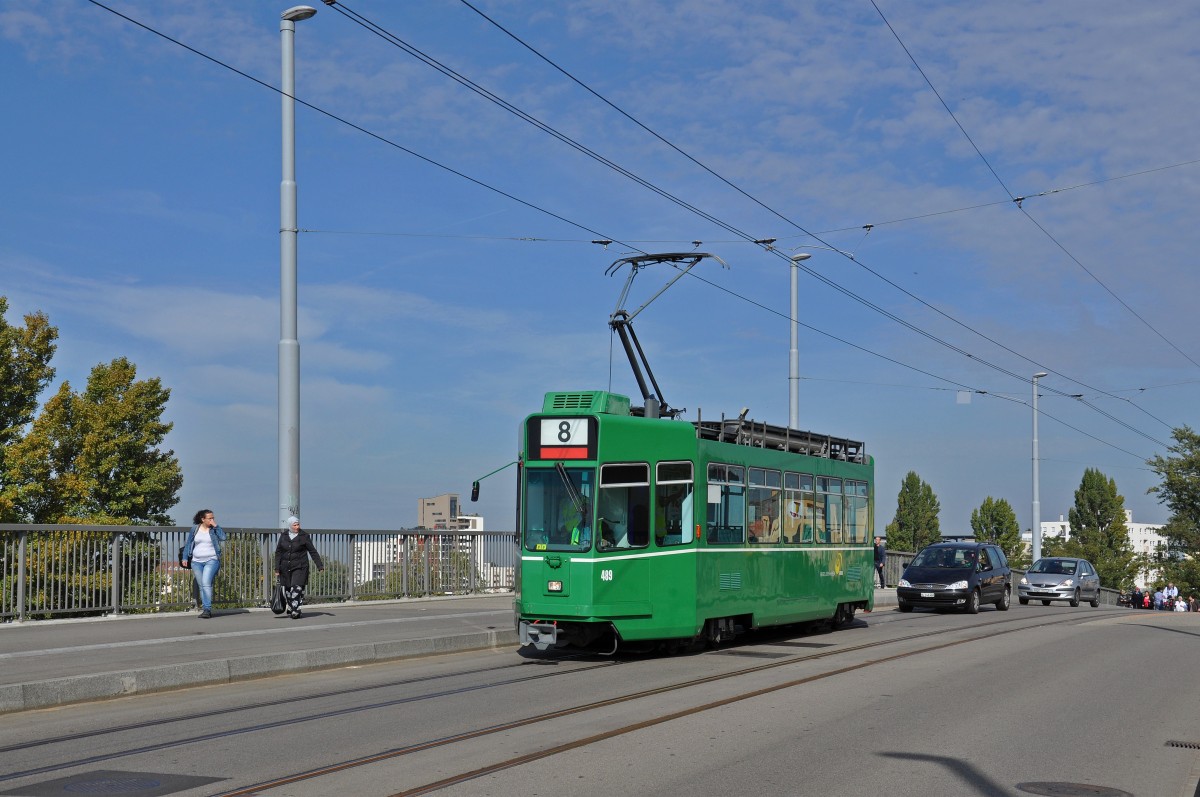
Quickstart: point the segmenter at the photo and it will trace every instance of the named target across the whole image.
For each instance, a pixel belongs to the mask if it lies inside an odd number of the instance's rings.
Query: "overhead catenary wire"
[[[1199,363],[1180,348],[1126,302],[1078,258],[1071,252],[1043,225],[1031,216],[1023,206],[1021,198],[1016,197],[1004,182],[954,113],[882,11],[874,0],[869,1],[935,96],[975,151],[978,156],[1021,213],[1058,248],[1111,296],[1115,300],[1151,331],[1178,353],[1194,365],[1200,367]]]
[[[299,104],[433,166],[459,177],[529,208],[599,237],[602,240],[592,242],[616,243],[644,254],[641,249],[628,243],[612,237],[511,194],[437,161],[304,100],[293,98]],[[281,90],[236,68],[95,0],[88,0],[91,4],[127,21],[186,50],[276,93],[283,94]],[[1023,377],[972,355],[935,336],[916,327],[834,283],[824,280],[820,274],[808,272],[838,290],[923,335],[974,360],[1001,372],[1025,381]],[[886,359],[892,359],[835,337],[829,336],[850,346]],[[926,371],[891,360],[896,363],[930,376],[941,379]],[[743,236],[749,235],[718,221],[724,228]],[[780,257],[784,255],[768,246],[768,250]],[[952,384],[962,384],[948,379],[942,379]]]
[[[1035,366],[1096,392],[1104,394],[1103,390],[1037,361],[992,338],[928,302],[839,248],[831,246],[821,238],[819,234],[810,232],[801,225],[768,205],[706,165],[609,100],[466,0],[459,0],[463,4],[563,75],[627,119],[728,186],[796,229],[827,246],[927,308],[987,341]],[[982,359],[888,312],[809,268],[801,265],[806,272],[834,289],[897,322],[915,332],[939,343],[958,353],[1020,380],[1025,381],[1026,377]],[[955,118],[954,120],[996,178],[1019,208],[1024,197],[1018,198],[1012,194],[975,145],[967,132]],[[1130,430],[1160,445],[1165,444],[1089,403],[1084,402],[1088,407]],[[1128,403],[1171,429],[1170,425],[1136,405],[1131,399],[1113,396]],[[924,75],[919,64],[912,58],[915,67]],[[931,82],[926,78],[927,84],[937,93]],[[943,106],[953,115],[943,101]],[[707,213],[704,218],[713,219]],[[1053,391],[1066,395],[1064,391]]]

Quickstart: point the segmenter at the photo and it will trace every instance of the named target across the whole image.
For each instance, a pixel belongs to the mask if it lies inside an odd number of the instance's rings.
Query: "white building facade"
[[[1133,511],[1126,509],[1126,526],[1133,552],[1138,555],[1152,556],[1165,546],[1166,540],[1159,532],[1163,524],[1135,523],[1133,519]],[[1061,513],[1057,521],[1041,521],[1042,540],[1052,537],[1070,538],[1070,523]],[[1157,569],[1140,571],[1137,584],[1146,587],[1154,585],[1161,574]],[[1030,533],[1025,533],[1021,537],[1030,546],[1032,542]]]

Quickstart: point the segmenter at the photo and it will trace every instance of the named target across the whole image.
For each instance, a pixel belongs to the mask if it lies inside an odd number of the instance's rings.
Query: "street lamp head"
[[[790,260],[794,263],[797,263],[811,258],[811,253],[799,253],[794,255],[790,256]]]
[[[1048,376],[1048,373],[1043,371],[1044,372],[1038,372],[1033,375],[1033,379],[1039,379]]]
[[[309,19],[317,13],[316,9],[309,6],[294,6],[281,13],[281,19],[287,21],[297,21]]]

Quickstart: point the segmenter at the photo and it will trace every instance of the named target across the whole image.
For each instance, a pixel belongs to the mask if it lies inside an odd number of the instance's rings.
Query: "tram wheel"
[[[839,604],[832,619],[832,625],[834,629],[838,629],[843,628],[852,624],[854,620],[855,607],[851,604],[844,603]]]

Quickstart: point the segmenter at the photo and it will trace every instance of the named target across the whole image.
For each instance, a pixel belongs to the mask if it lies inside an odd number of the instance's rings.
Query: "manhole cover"
[[[1088,784],[1061,782],[1031,782],[1017,784],[1016,788],[1021,791],[1037,795],[1043,795],[1047,797],[1135,797],[1131,793],[1118,789]]]
[[[103,770],[97,770],[26,786],[16,790],[4,791],[0,795],[22,795],[28,797],[50,797],[54,795],[125,795],[131,797],[159,797],[213,783],[225,778],[192,776],[186,775]]]

